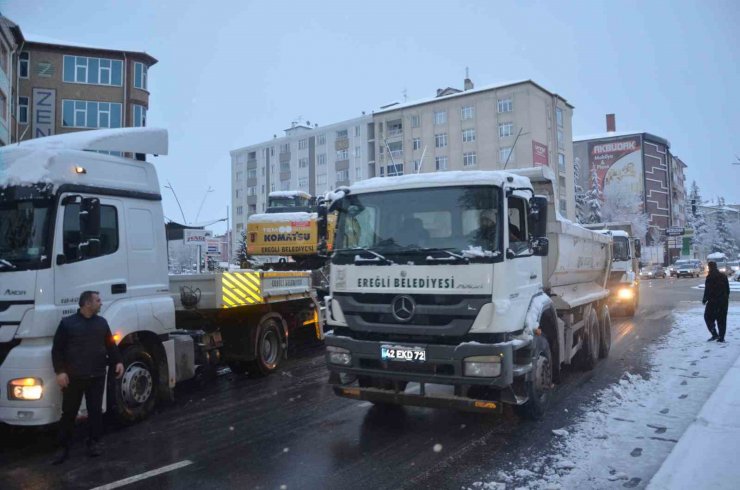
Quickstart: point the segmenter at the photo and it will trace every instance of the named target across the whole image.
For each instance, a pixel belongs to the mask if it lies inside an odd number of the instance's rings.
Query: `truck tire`
[[[585,319],[583,343],[579,355],[579,367],[584,370],[588,371],[593,370],[599,358],[600,335],[600,331],[598,319],[595,309],[591,308],[588,315]]]
[[[115,419],[124,426],[143,420],[151,414],[156,403],[158,373],[155,360],[151,354],[141,344],[134,344],[127,347],[122,353],[124,368],[124,374],[120,379],[116,379],[114,373],[110,373],[108,388],[108,401]]]
[[[275,319],[271,318],[262,322],[258,329],[256,337],[256,359],[248,363],[247,368],[251,376],[259,377],[268,375],[277,370],[282,359],[283,355],[283,340],[279,325]]]
[[[537,336],[534,340],[534,348],[532,377],[526,383],[526,392],[529,400],[524,404],[518,407],[517,410],[523,417],[533,420],[541,419],[544,415],[549,404],[552,385],[552,359],[549,344],[546,338],[542,336]]]
[[[607,358],[610,351],[612,337],[611,328],[611,322],[609,309],[607,305],[604,305],[601,309],[599,317],[600,333],[599,354],[599,358]]]

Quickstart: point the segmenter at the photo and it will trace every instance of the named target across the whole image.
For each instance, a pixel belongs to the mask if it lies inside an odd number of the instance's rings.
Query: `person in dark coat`
[[[68,458],[70,443],[75,421],[84,394],[88,413],[89,437],[86,442],[88,455],[92,457],[101,455],[99,443],[102,432],[102,402],[106,377],[106,366],[110,365],[115,371],[116,378],[120,378],[124,371],[122,360],[106,320],[98,314],[102,305],[98,292],[86,291],[80,295],[78,312],[62,319],[54,336],[52,350],[52,363],[57,376],[57,381],[63,392],[62,415],[59,426],[58,440],[60,448],[53,461],[54,465],[62,463]]]
[[[707,327],[712,335],[709,341],[725,342],[726,324],[730,291],[728,277],[718,270],[716,262],[708,262],[709,271],[706,279],[703,299],[702,303],[706,305],[705,310],[704,317]],[[715,330],[715,321],[719,331]]]

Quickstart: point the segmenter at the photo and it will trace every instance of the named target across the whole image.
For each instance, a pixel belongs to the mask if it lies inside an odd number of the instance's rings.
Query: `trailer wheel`
[[[251,376],[265,376],[277,370],[283,355],[283,342],[278,323],[273,319],[267,319],[260,324],[256,338],[256,359],[248,364],[247,370]]]
[[[133,344],[125,349],[122,354],[124,369],[124,374],[120,379],[116,379],[113,373],[109,378],[108,393],[109,405],[112,409],[113,414],[117,421],[125,425],[131,424],[144,419],[153,411],[156,402],[157,384],[158,374],[155,361],[151,354],[140,344]]]
[[[534,420],[541,419],[544,415],[550,402],[550,393],[552,389],[552,359],[549,344],[546,338],[541,336],[536,336],[534,343],[533,370],[530,380],[525,383],[528,400],[525,404],[517,407],[517,411],[524,417]]]
[[[611,329],[611,322],[609,309],[607,305],[604,305],[601,310],[600,317],[600,322],[599,322],[601,331],[599,347],[599,357],[604,358],[608,357],[610,351],[612,338]]]
[[[583,370],[593,370],[598,360],[600,344],[600,330],[597,315],[595,310],[592,307],[586,319],[586,325],[584,331],[585,337],[580,352],[579,362],[580,366]]]

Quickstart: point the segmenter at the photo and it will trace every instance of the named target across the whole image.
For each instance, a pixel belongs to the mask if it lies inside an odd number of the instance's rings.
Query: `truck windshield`
[[[619,236],[613,237],[613,260],[618,261],[622,261],[629,260],[631,257],[629,247],[629,239],[625,237]]]
[[[49,221],[52,202],[50,191],[50,186],[42,185],[26,186],[8,187],[0,189],[0,273],[5,272],[40,268],[48,258],[48,239]]]
[[[430,256],[450,257],[449,252],[477,260],[491,260],[499,255],[501,247],[501,201],[499,188],[488,186],[457,186],[389,191],[362,194],[350,194],[339,203],[339,213],[335,243],[335,263],[345,262],[355,256],[358,250],[371,250],[396,262],[400,259],[404,264],[409,260],[426,260]]]

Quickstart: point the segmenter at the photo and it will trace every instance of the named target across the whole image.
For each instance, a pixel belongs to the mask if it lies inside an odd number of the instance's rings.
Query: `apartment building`
[[[434,97],[407,103],[386,106],[373,113],[375,139],[371,163],[375,163],[378,176],[391,176],[419,172],[429,172],[453,170],[483,170],[514,169],[540,165],[550,167],[558,177],[558,203],[561,214],[575,220],[574,176],[573,170],[572,127],[573,106],[562,97],[529,80],[475,88],[470,79],[465,79],[463,90],[453,88],[439,89]]]
[[[15,81],[17,76],[16,69],[16,61],[18,45],[22,38],[18,26],[6,18],[0,16],[0,146],[8,145],[11,141],[11,130],[15,122],[14,111],[15,105],[13,102],[15,98],[16,86]]]
[[[234,241],[238,240],[245,229],[248,215],[265,212],[268,194],[273,191],[301,190],[315,196],[323,194],[340,186],[345,186],[372,176],[373,169],[369,159],[373,131],[372,116],[364,115],[360,117],[325,126],[311,125],[310,121],[292,123],[291,127],[285,130],[282,137],[275,136],[271,140],[230,151],[232,166],[232,220],[235,232]]]
[[[24,39],[19,50],[17,75],[18,103],[16,127],[12,129],[13,141],[21,141],[34,138],[90,129],[146,126],[146,116],[149,105],[148,70],[158,61],[145,52],[129,51],[69,44],[60,44],[39,38],[35,39]]]

